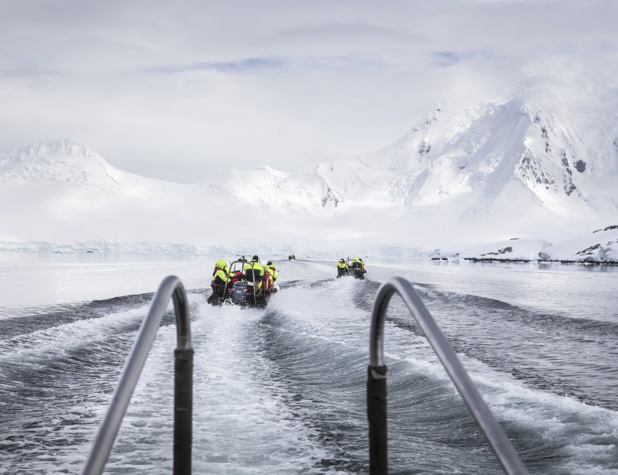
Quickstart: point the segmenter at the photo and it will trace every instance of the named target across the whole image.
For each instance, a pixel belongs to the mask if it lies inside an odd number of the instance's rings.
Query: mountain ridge
[[[120,170],[112,166],[102,157],[92,149],[75,139],[66,138],[44,141],[39,141],[10,153],[0,156],[0,179],[7,181],[31,181],[44,179],[71,182],[84,182],[90,179],[109,179],[114,182]]]
[[[222,223],[232,217],[270,229],[284,238],[324,238],[323,226],[329,230],[328,239],[380,240],[426,242],[455,234],[473,239],[493,239],[508,235],[537,235],[555,230],[594,229],[618,222],[618,112],[608,107],[586,108],[585,104],[600,104],[615,92],[611,84],[575,90],[572,85],[553,86],[543,94],[543,88],[527,88],[501,102],[468,104],[441,103],[396,141],[378,150],[358,155],[349,160],[318,163],[311,173],[289,173],[264,166],[254,170],[229,170],[215,180],[189,185],[156,180],[119,170],[87,146],[74,139],[39,142],[0,157],[0,176],[5,200],[28,193],[25,188],[44,185],[49,192],[44,206],[15,204],[17,212],[32,216],[45,212],[44,221],[53,226],[53,217],[64,216],[59,225],[89,221],[94,239],[98,231],[105,234],[88,211],[89,205],[106,217],[107,226],[114,226],[114,213],[127,229],[122,234],[129,237],[131,228],[144,239],[136,215],[153,223],[147,227],[152,235],[158,218],[173,224],[179,234],[191,227],[190,239],[219,230],[212,222]],[[71,209],[80,211],[71,219]]]

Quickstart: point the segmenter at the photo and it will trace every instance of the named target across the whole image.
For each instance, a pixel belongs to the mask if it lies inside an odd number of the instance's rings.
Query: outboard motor
[[[238,281],[234,282],[232,290],[232,298],[234,303],[239,305],[243,303],[245,298],[247,294],[247,283],[244,281]]]

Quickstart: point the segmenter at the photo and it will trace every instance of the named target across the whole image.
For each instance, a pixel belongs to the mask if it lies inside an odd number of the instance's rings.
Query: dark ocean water
[[[282,291],[274,296],[267,310],[241,310],[235,307],[213,308],[205,304],[209,261],[152,263],[82,262],[17,265],[0,270],[0,283],[13,281],[12,293],[0,306],[0,473],[79,473],[158,283],[168,274],[180,275],[189,291],[195,359],[193,473],[238,474],[355,474],[369,471],[365,391],[371,306],[380,283],[394,275],[408,277],[453,346],[531,474],[618,474],[618,272],[599,268],[415,263],[370,265],[367,281],[334,278],[334,263],[297,261],[278,262]],[[389,373],[389,459],[391,474],[442,473],[481,474],[502,473],[500,466],[437,359],[398,296],[389,305],[385,334],[385,350]],[[170,473],[172,464],[173,351],[177,340],[171,311],[161,326],[107,465],[107,473]],[[56,279],[53,285],[67,289],[65,299],[51,291],[47,298],[27,298],[40,289],[14,283],[16,272],[24,282],[46,282],[46,276]]]

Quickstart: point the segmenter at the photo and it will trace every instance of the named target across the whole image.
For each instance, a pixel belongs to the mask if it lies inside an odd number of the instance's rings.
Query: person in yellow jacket
[[[264,268],[259,261],[259,257],[255,254],[250,261],[245,264],[244,269],[244,274],[248,285],[252,285],[258,290],[257,294],[261,294],[264,286],[263,278],[265,273]]]
[[[357,257],[354,257],[351,262],[350,266],[349,266],[351,271],[355,278],[364,279],[364,274],[367,272],[363,260]]]
[[[338,261],[337,266],[337,278],[341,277],[342,276],[348,275],[349,271],[349,268],[344,258],[342,258]]]
[[[232,287],[231,281],[229,275],[229,270],[225,259],[221,258],[216,261],[214,270],[213,271],[213,278],[211,282],[211,286],[213,291],[212,295],[208,298],[208,303],[217,304],[221,304],[225,299],[229,297]]]
[[[271,293],[275,293],[278,289],[274,286],[278,276],[278,272],[277,272],[275,264],[272,263],[272,261],[268,261],[267,264],[266,269],[268,272],[269,277],[269,281],[267,286],[269,290]]]
[[[366,273],[367,272],[365,266],[365,264],[362,258],[359,258],[359,260],[360,266],[363,271],[363,273]]]

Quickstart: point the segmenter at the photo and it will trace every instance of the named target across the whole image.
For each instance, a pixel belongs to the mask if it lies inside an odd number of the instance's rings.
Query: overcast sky
[[[252,169],[264,164],[289,172],[311,171],[318,162],[344,159],[388,145],[405,134],[442,100],[503,100],[517,85],[526,66],[557,57],[578,64],[591,73],[618,74],[618,1],[530,0],[323,1],[275,0],[178,1],[128,0],[96,1],[72,0],[1,0],[0,9],[0,154],[37,141],[55,138],[75,138],[90,146],[117,168],[147,176],[188,183],[209,180],[228,168]]]

